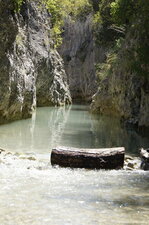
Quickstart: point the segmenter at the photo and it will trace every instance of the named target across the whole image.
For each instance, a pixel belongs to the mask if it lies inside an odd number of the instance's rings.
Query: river
[[[0,126],[0,147],[18,153],[16,158],[9,157],[0,162],[0,225],[70,225],[137,224],[148,224],[149,218],[149,195],[148,191],[149,185],[149,172],[145,172],[140,170],[130,171],[121,170],[117,171],[103,171],[79,169],[59,168],[52,168],[50,164],[50,153],[52,148],[60,145],[66,146],[92,148],[124,146],[128,154],[137,156],[139,147],[149,147],[149,138],[140,136],[135,130],[122,128],[118,119],[103,116],[91,115],[88,111],[88,106],[80,105],[69,106],[57,108],[53,107],[38,108],[31,119],[18,121]],[[36,160],[27,160],[28,155],[36,158]]]

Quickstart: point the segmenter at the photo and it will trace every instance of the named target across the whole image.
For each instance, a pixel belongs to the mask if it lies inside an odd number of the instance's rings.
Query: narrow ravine
[[[124,225],[129,224],[148,225],[149,217],[148,209],[149,205],[149,171],[143,171],[149,169],[149,162],[144,156],[149,157],[149,151],[143,150],[141,165],[140,148],[149,149],[149,72],[148,43],[149,29],[148,25],[149,5],[147,0],[101,0],[41,0],[0,0],[0,197],[0,225]],[[63,146],[79,148],[101,148],[124,147],[126,151],[123,168],[118,170],[98,170],[62,168],[58,166],[51,166],[51,151],[58,146]]]

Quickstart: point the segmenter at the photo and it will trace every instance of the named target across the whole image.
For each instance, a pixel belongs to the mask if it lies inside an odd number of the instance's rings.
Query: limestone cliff
[[[52,43],[50,39],[50,16],[46,10],[38,6],[38,1],[24,1],[24,2],[19,13],[13,13],[15,12],[13,1],[9,0],[0,0],[0,78],[0,123],[18,119],[30,117],[33,109],[36,105],[38,106],[59,105],[71,102],[71,99],[67,83],[66,75],[63,66],[62,60],[58,53],[52,48]]]
[[[132,124],[140,128],[145,128],[149,127],[149,81],[148,76],[149,72],[147,64],[145,62],[137,61],[138,58],[138,50],[141,45],[137,42],[148,43],[145,35],[141,41],[139,31],[135,33],[134,37],[132,31],[127,35],[123,44],[119,52],[115,63],[110,65],[110,69],[108,69],[108,73],[105,77],[99,84],[99,88],[97,92],[93,97],[91,108],[92,111],[104,114],[111,115],[117,115],[122,119],[128,124]],[[137,62],[137,69],[139,68],[141,70],[137,70],[132,66]],[[147,49],[148,44],[145,44]]]
[[[98,61],[103,61],[105,55],[105,51],[101,48],[97,48],[94,41],[93,28],[93,18],[92,14],[88,14],[85,18],[74,21],[70,16],[65,21],[63,37],[63,43],[59,50],[60,54],[64,60],[65,65],[65,69],[68,76],[68,81],[72,97],[75,100],[81,99],[84,100],[90,100],[92,95],[97,91],[96,77],[95,72],[95,64],[98,57]]]
[[[97,34],[97,38],[100,44],[104,44],[109,47],[107,58],[103,64],[99,65],[99,69],[98,74],[100,78],[99,87],[98,92],[94,95],[91,109],[95,112],[111,115],[111,114],[119,116],[127,124],[132,124],[139,128],[149,128],[149,55],[149,28],[148,23],[149,5],[147,1],[128,1],[122,0],[113,2],[112,0],[100,1],[100,5],[99,10],[101,18],[101,26],[100,26]]]

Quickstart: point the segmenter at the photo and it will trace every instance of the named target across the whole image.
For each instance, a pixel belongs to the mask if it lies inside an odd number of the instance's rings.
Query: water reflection
[[[61,142],[62,135],[64,131],[65,125],[67,121],[71,107],[67,105],[67,108],[63,107],[56,108],[54,107],[49,107],[42,108],[36,109],[38,110],[33,113],[32,119],[23,120],[0,126],[0,146],[7,149],[16,151],[29,152],[48,153],[51,149],[51,148],[57,145]]]
[[[149,137],[142,137],[132,129],[128,129],[122,128],[118,119],[104,116],[93,115],[88,112],[88,106],[82,105],[72,105],[74,106],[60,107],[52,107],[38,108],[36,112],[33,115],[32,119],[30,119],[14,122],[10,124],[0,126],[0,146],[7,149],[14,151],[26,152],[47,153],[54,147],[60,145],[76,147],[92,148],[109,147],[116,147],[125,146],[127,151],[128,152],[136,154],[140,147],[149,147]]]
[[[148,210],[149,206],[149,196],[148,192],[149,172],[139,171],[126,171],[122,170],[116,171],[104,171],[77,169],[74,170],[61,168],[53,168],[45,161],[19,160],[11,160],[5,163],[1,160],[0,165],[0,224],[5,225],[30,225],[50,225],[48,224],[57,225],[87,225],[112,224],[116,225],[123,224],[148,224],[149,218]],[[23,152],[32,152],[41,153],[47,157],[51,148],[60,145],[65,145],[77,147],[111,147],[124,145],[131,152],[136,152],[138,147],[143,146],[147,146],[149,142],[148,138],[143,138],[137,134],[134,130],[127,130],[121,127],[118,119],[107,117],[92,115],[87,112],[88,106],[83,106],[75,105],[70,107],[58,108],[39,108],[31,119],[20,121],[5,125],[0,126],[0,146],[7,149]]]
[[[103,147],[108,146],[106,147],[111,147],[115,146],[120,147],[118,146],[123,146],[125,147],[127,152],[134,154],[138,154],[138,151],[140,147],[148,148],[149,144],[149,135],[146,135],[146,137],[143,137],[136,132],[135,129],[131,128],[122,127],[122,125],[119,119],[112,117],[95,115],[91,115],[92,117],[92,130],[94,134],[94,138],[95,147],[99,147],[97,146]]]

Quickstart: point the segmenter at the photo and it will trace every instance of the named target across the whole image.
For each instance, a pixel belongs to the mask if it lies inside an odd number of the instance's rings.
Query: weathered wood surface
[[[143,149],[140,149],[141,164],[141,169],[145,170],[149,170],[149,149],[146,149],[146,150],[142,148]]]
[[[67,147],[58,147],[54,149],[53,148],[51,155],[51,164],[54,165],[58,165],[62,167],[80,168],[95,169],[119,169],[123,168],[124,162],[125,148],[123,147],[115,148],[95,149],[83,149]]]

